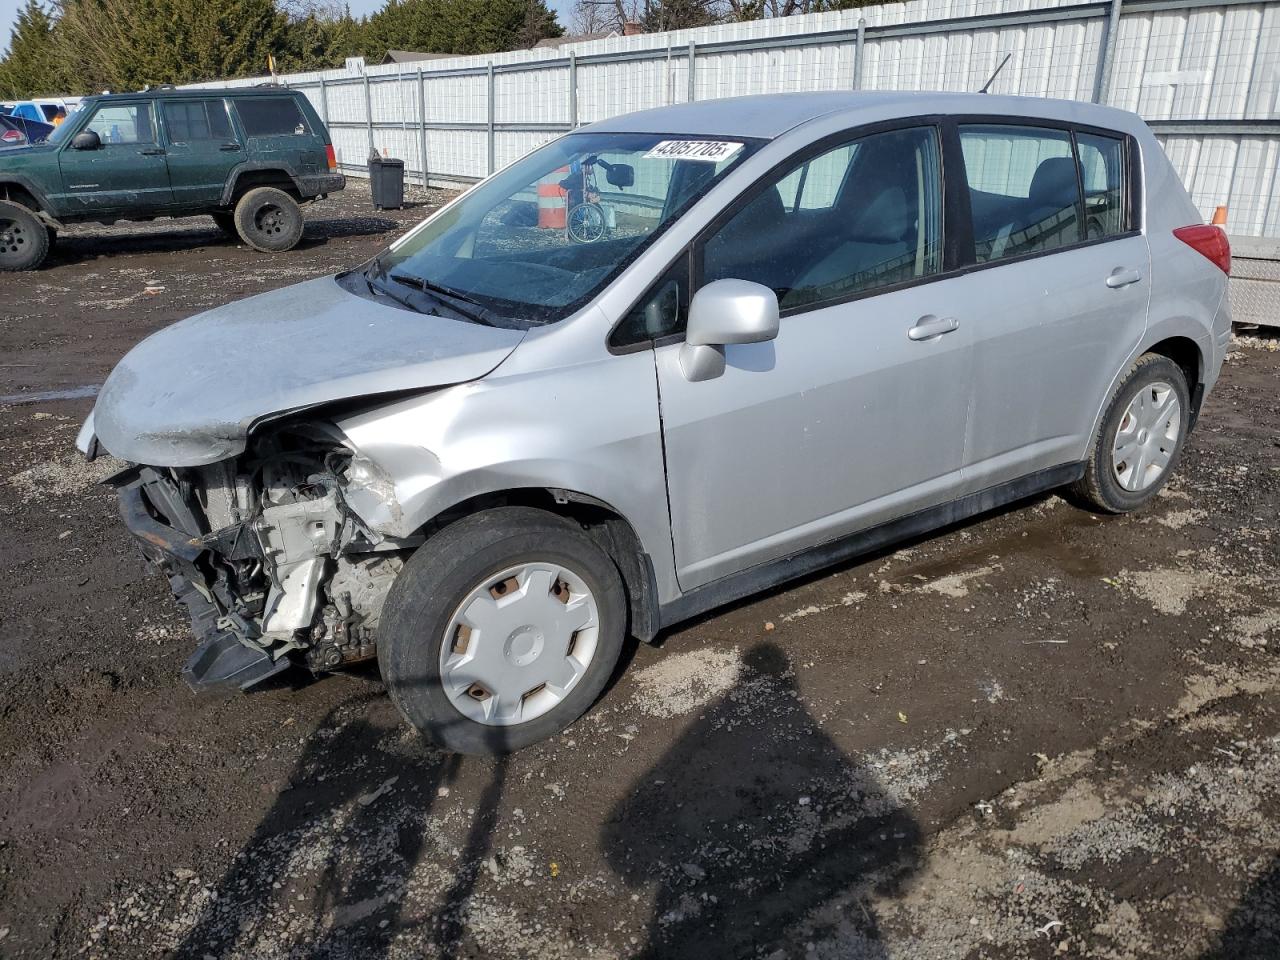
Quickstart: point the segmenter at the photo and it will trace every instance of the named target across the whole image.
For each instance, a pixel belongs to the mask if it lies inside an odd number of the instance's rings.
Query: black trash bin
[[[404,161],[400,159],[377,157],[370,157],[369,164],[372,199],[375,209],[404,208]]]

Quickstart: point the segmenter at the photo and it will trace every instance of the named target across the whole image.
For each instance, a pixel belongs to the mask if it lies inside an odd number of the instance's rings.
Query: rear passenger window
[[[938,141],[934,127],[921,127],[876,134],[843,144],[786,170],[720,228],[702,247],[702,283],[731,278],[757,282],[774,289],[783,310],[845,299],[858,294],[940,272],[942,214]]]
[[[1127,183],[1124,144],[1122,139],[1080,132],[1076,138],[1079,155],[1084,196],[1086,238],[1097,239],[1118,235],[1127,231]]]
[[[1070,133],[1063,131],[1017,126],[960,126],[960,138],[969,187],[976,259],[980,264],[1075,244],[1081,239],[1079,216],[1079,189]]]
[[[163,109],[169,141],[176,143],[216,140],[224,142],[234,140],[223,102],[218,101],[190,101],[164,102]]]
[[[302,135],[309,133],[308,124],[296,101],[291,97],[246,97],[233,100],[247,137],[264,137]]]

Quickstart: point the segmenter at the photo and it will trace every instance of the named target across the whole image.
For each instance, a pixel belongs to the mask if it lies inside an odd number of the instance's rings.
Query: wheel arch
[[[414,533],[429,537],[464,518],[500,506],[527,506],[575,521],[612,559],[622,578],[627,594],[630,634],[643,642],[652,642],[660,629],[658,592],[653,562],[633,524],[616,508],[604,501],[588,494],[563,488],[530,486],[499,489],[471,496],[449,506],[421,524]]]
[[[1187,383],[1191,396],[1190,427],[1194,427],[1205,395],[1210,384],[1206,381],[1212,350],[1212,340],[1209,330],[1189,317],[1173,317],[1156,324],[1150,324],[1145,333],[1117,371],[1104,394],[1098,401],[1091,429],[1087,436],[1089,443],[1095,437],[1113,396],[1137,360],[1145,354],[1153,353],[1168,357],[1187,374]],[[1081,457],[1087,456],[1087,446]]]
[[[9,175],[0,180],[0,199],[20,204],[35,213],[40,220],[51,226],[58,226],[57,222],[53,217],[48,200],[40,189],[24,177]]]
[[[286,166],[279,164],[255,164],[251,163],[238,166],[229,176],[219,204],[225,208],[233,208],[243,195],[254,188],[268,186],[283,190],[297,202],[303,202],[302,194],[294,175]]]

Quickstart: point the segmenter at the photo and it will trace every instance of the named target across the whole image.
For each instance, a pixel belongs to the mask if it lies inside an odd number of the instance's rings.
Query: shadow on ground
[[[1230,916],[1216,944],[1200,960],[1275,960],[1280,957],[1280,853],[1269,867],[1246,892],[1244,898]]]
[[[796,921],[839,899],[840,939],[848,958],[887,958],[869,900],[892,892],[919,866],[921,828],[864,766],[845,757],[799,701],[789,661],[778,647],[765,643],[748,654],[739,684],[707,707],[677,741],[634,783],[599,827],[607,864],[631,888],[653,895],[646,940],[634,949],[643,958],[739,956],[783,948]],[[282,947],[255,939],[273,913],[285,910],[298,917],[287,937],[289,948],[313,957],[385,957],[399,937],[450,958],[475,953],[467,922],[469,904],[493,849],[508,781],[527,764],[520,755],[467,759],[422,747],[407,754],[383,749],[397,731],[366,719],[379,695],[367,695],[334,709],[311,736],[288,781],[172,956],[182,959],[242,954]],[[485,779],[469,816],[452,880],[426,889],[412,882],[418,862],[428,855],[427,820],[443,789],[457,782],[464,765],[485,770]],[[280,879],[297,876],[298,826],[339,808],[348,810],[310,872],[319,878],[301,894]],[[391,816],[379,797],[393,786],[409,816]]]
[[[923,834],[915,819],[891,798],[870,769],[843,754],[799,700],[789,660],[780,648],[768,642],[749,651],[740,683],[704,710],[679,740],[634,784],[603,827],[602,841],[609,865],[633,888],[658,887],[644,945],[637,953],[647,960],[796,953],[787,935],[797,921],[840,899],[842,957],[887,958],[870,901],[872,894],[891,894],[918,868]]]
[[[231,250],[245,246],[239,239],[228,236],[210,222],[207,226],[196,221],[180,226],[158,226],[152,232],[144,230],[114,231],[97,229],[59,234],[46,262],[46,266],[69,264],[102,256],[117,257],[121,255],[188,251],[193,248],[224,248]],[[319,246],[329,240],[366,237],[385,233],[401,228],[404,224],[379,215],[364,213],[346,217],[307,219],[302,238],[294,249],[302,251]]]

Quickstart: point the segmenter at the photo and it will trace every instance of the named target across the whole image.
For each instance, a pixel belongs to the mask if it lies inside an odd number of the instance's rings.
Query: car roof
[[[850,125],[900,117],[955,114],[1039,117],[1128,131],[1143,122],[1136,115],[1122,110],[1076,101],[968,93],[916,91],[848,91],[756,95],[672,105],[619,116],[580,129],[595,132],[665,133],[681,135],[744,137],[774,139],[805,123],[823,117],[845,115]]]
[[[108,93],[84,98],[84,103],[143,98],[170,99],[188,99],[202,97],[219,97],[232,96],[236,97],[257,96],[302,96],[300,91],[280,86],[269,87],[156,89],[143,91]]]

